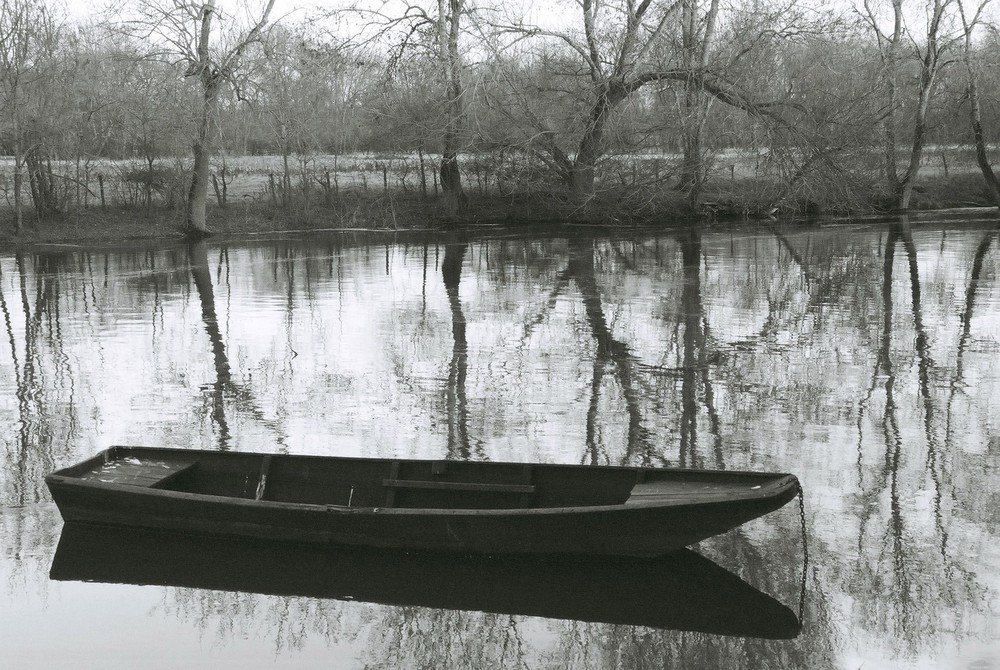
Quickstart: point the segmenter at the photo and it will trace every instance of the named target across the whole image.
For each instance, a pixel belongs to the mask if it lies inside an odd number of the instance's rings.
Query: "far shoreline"
[[[280,208],[266,202],[247,202],[208,207],[208,241],[232,241],[330,234],[380,234],[489,236],[490,232],[563,233],[584,229],[601,230],[612,234],[650,230],[673,230],[697,226],[707,230],[766,226],[853,225],[890,220],[906,215],[917,221],[938,212],[959,218],[963,212],[993,215],[975,219],[1000,219],[1000,211],[972,181],[980,176],[970,174],[961,188],[955,188],[954,179],[923,182],[914,207],[906,211],[881,210],[873,206],[857,211],[811,211],[800,203],[782,210],[762,212],[751,202],[708,201],[694,212],[668,197],[643,209],[621,207],[611,196],[599,197],[585,207],[575,207],[549,194],[474,197],[468,209],[456,216],[443,216],[438,200],[389,195],[350,197],[326,206]],[[11,211],[0,211],[0,249],[17,250],[64,246],[75,247],[133,245],[139,243],[185,243],[180,208],[111,206],[86,208],[57,213],[39,222],[27,211],[23,233],[14,235]]]

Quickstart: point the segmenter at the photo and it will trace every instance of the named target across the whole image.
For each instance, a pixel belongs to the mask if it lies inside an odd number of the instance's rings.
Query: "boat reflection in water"
[[[68,522],[64,527],[49,575],[53,580],[168,586],[359,601],[391,605],[486,612],[691,631],[733,636],[787,639],[797,636],[802,626],[792,610],[701,555],[687,549],[655,559],[625,558],[594,559],[464,556],[348,548],[329,548],[193,535],[180,535]]]

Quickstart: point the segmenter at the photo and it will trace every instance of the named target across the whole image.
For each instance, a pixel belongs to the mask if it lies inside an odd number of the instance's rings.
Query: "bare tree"
[[[989,160],[983,123],[977,71],[973,46],[973,33],[982,20],[983,13],[991,0],[981,0],[971,16],[966,12],[963,0],[956,0],[961,18],[963,30],[963,47],[962,54],[967,76],[966,94],[970,109],[970,122],[973,133],[977,162],[987,187],[995,203],[1000,207],[1000,184]]]
[[[683,160],[679,186],[688,192],[691,206],[697,205],[706,176],[704,166],[702,141],[712,98],[705,98],[694,79],[684,81],[683,112],[681,117],[683,133]],[[709,0],[704,16],[700,14],[698,0],[683,0],[681,25],[683,62],[691,73],[708,69],[710,49],[713,44],[719,10],[719,0]]]
[[[463,190],[458,162],[458,151],[460,146],[464,116],[463,109],[462,61],[459,49],[460,20],[466,0],[438,0],[437,26],[439,55],[445,95],[445,112],[440,175],[446,213],[455,215],[468,199]]]
[[[344,42],[307,24],[272,29],[264,46],[264,57],[256,61],[249,75],[253,89],[243,94],[253,93],[251,107],[265,136],[264,144],[277,150],[282,160],[281,190],[280,199],[284,207],[289,205],[292,188],[292,160],[298,160],[300,175],[299,185],[307,207],[312,182],[323,189],[325,199],[329,205],[335,181],[331,183],[328,166],[316,165],[320,153],[339,153],[356,144],[362,117],[378,113],[364,97],[375,94],[375,61],[363,52],[349,48]],[[394,147],[406,142],[396,132],[388,132],[387,137]],[[276,184],[273,199],[279,200]]]
[[[49,68],[54,55],[58,38],[59,25],[45,3],[29,0],[0,0],[0,106],[4,114],[4,134],[14,158],[13,191],[14,224],[15,234],[23,230],[23,196],[25,167],[45,160],[43,140],[36,127],[41,110],[33,99],[41,86],[51,75]],[[49,182],[47,177],[43,183],[37,184],[38,188],[48,188]]]
[[[389,78],[400,70],[404,60],[413,54],[432,55],[436,77],[440,83],[440,120],[434,130],[440,137],[441,154],[440,175],[445,214],[454,215],[466,207],[468,198],[463,188],[458,156],[465,143],[466,97],[463,81],[464,64],[460,40],[463,30],[463,17],[472,11],[465,0],[437,0],[432,9],[417,2],[382,2],[375,10],[356,4],[350,12],[362,17],[368,23],[359,41],[387,44],[389,52],[387,72]]]
[[[561,142],[556,129],[548,116],[525,110],[532,144],[546,154],[541,158],[562,177],[577,202],[585,202],[595,195],[595,171],[599,160],[607,154],[614,115],[645,86],[681,84],[685,87],[685,107],[692,112],[703,104],[700,99],[703,94],[759,119],[765,119],[790,128],[793,124],[782,117],[782,101],[765,101],[727,76],[726,69],[709,66],[709,53],[714,37],[718,5],[711,3],[702,15],[695,0],[679,0],[669,3],[629,0],[608,1],[577,0],[579,23],[576,29],[557,30],[518,22],[496,23],[493,27],[519,41],[531,38],[545,40],[547,51],[560,51],[568,56],[556,66],[565,73],[566,88],[578,87],[579,96],[573,103],[579,105],[580,126],[572,148]],[[735,50],[727,65],[782,36],[787,31],[771,26],[759,35],[748,37],[746,46]],[[679,59],[661,54],[674,26],[687,20],[681,34],[685,48]],[[693,114],[686,156],[700,151],[699,134],[704,112]],[[550,93],[562,87],[552,83],[538,87],[537,93]],[[785,21],[793,21],[795,14],[787,7]],[[512,88],[521,82],[511,81]]]
[[[909,208],[912,195],[928,134],[930,105],[936,89],[938,76],[946,63],[946,54],[955,40],[946,33],[949,8],[954,0],[928,0],[926,6],[926,30],[919,40],[907,31],[902,0],[891,0],[892,32],[882,30],[878,13],[871,0],[864,0],[863,16],[876,37],[882,59],[886,94],[884,149],[887,181],[897,207],[904,210]],[[904,39],[908,36],[919,69],[910,150],[905,171],[899,176],[897,161],[897,144],[896,129],[900,107],[897,79],[903,76],[901,55]]]
[[[865,0],[864,7],[865,15],[876,38],[882,65],[882,73],[885,96],[885,112],[882,123],[883,129],[883,145],[885,178],[890,188],[894,193],[899,182],[898,171],[896,124],[897,111],[899,104],[898,86],[897,81],[902,40],[904,34],[902,0],[891,0],[892,14],[892,32],[884,32],[880,29],[875,10],[869,0]]]
[[[226,85],[238,85],[238,76],[248,49],[260,42],[276,0],[267,0],[248,25],[220,38],[213,31],[213,20],[218,16],[225,21],[213,0],[202,3],[191,0],[152,0],[137,7],[138,16],[128,24],[133,34],[151,41],[153,48],[147,56],[185,65],[185,77],[197,77],[201,92],[197,128],[193,144],[193,168],[184,221],[185,234],[201,238],[209,233],[206,220],[210,165],[217,133],[216,124],[220,93]],[[227,23],[236,23],[231,17]]]

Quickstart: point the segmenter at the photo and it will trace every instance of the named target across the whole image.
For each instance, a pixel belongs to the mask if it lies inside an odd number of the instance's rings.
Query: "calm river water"
[[[1000,259],[996,219],[968,216],[872,224],[725,232],[649,232],[611,238],[580,228],[543,236],[497,235],[490,239],[351,236],[92,250],[63,247],[0,257],[0,666],[7,668],[523,667],[528,668],[979,668],[1000,667]],[[628,618],[630,594],[574,565],[557,569],[551,590],[530,565],[523,572],[552,607],[534,605],[529,592],[515,607],[469,598],[395,598],[431,571],[402,565],[403,578],[368,559],[258,553],[235,546],[146,546],[118,536],[78,541],[68,574],[49,576],[63,524],[43,485],[43,475],[115,443],[255,451],[543,462],[670,465],[795,472],[804,485],[804,500],[697,547],[719,573],[690,589],[665,566],[636,577],[663,601],[670,622],[649,628]],[[491,572],[446,565],[439,582],[501,579]],[[768,618],[777,607],[802,626],[762,622],[758,637],[728,622]],[[151,587],[135,574],[159,561],[174,575]],[[614,604],[618,618],[574,613],[578,600],[592,609]],[[311,592],[326,568],[347,586]]]

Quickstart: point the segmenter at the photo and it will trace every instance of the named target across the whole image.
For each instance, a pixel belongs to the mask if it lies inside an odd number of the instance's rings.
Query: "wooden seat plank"
[[[504,484],[484,483],[417,480],[383,479],[381,484],[390,489],[405,488],[462,491],[528,494],[535,492],[535,486],[527,484]]]

